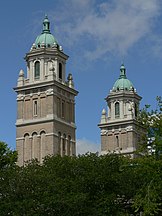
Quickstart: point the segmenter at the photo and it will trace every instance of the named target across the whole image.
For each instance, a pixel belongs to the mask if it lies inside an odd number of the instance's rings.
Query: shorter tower
[[[30,51],[26,54],[25,58],[27,66],[27,78],[22,70],[20,71],[17,85],[14,89],[17,94],[17,112],[16,131],[17,129],[16,138],[16,148],[18,152],[18,165],[22,166],[25,162],[35,158],[41,162],[46,155],[51,155],[58,154],[62,156],[67,155],[76,155],[76,143],[75,132],[76,128],[75,121],[75,97],[78,93],[74,88],[73,78],[71,74],[69,74],[66,81],[66,61],[68,60],[68,56],[64,53],[62,48],[50,31],[50,23],[46,15],[43,22],[43,28],[42,33],[38,35]]]
[[[139,127],[137,121],[137,116],[140,102],[141,98],[137,93],[131,81],[128,80],[126,76],[126,70],[123,63],[120,69],[120,76],[114,85],[108,96],[105,99],[107,103],[108,111],[108,115],[105,109],[103,109],[100,124],[98,125],[101,130],[101,154],[111,153],[112,152],[124,154],[128,154],[132,155],[137,148],[139,137]]]

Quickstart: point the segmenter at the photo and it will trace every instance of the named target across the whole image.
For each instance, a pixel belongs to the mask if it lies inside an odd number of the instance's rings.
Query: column
[[[34,80],[34,62],[32,61],[30,61],[30,78],[29,82],[33,82]]]
[[[32,160],[33,157],[32,152],[33,148],[32,150],[32,136],[29,136],[29,142],[30,150],[30,154],[29,158],[30,156],[29,160]]]
[[[39,135],[37,135],[37,152],[38,150],[37,154],[37,158],[40,163],[41,160],[41,149],[40,140],[41,136]]]
[[[123,116],[124,112],[123,105],[123,101],[120,101],[120,118],[124,118],[124,114]]]
[[[61,136],[60,149],[60,154],[62,158],[63,155],[63,136]]]
[[[76,155],[75,142],[74,140],[71,140],[71,156]]]
[[[69,156],[68,155],[68,138],[65,138],[65,155]]]
[[[30,136],[31,144],[31,150],[32,148],[31,155],[31,159],[34,159],[34,151],[33,138],[34,137]]]
[[[73,155],[72,150],[72,141],[70,139],[69,144],[70,152],[70,156],[72,156]]]
[[[115,102],[112,102],[111,100],[111,106],[110,104],[111,108],[111,120],[114,120],[115,118]]]
[[[45,69],[44,67],[45,71],[45,76],[46,78],[48,74],[47,73],[47,62],[44,62],[44,65]]]
[[[27,79],[30,79],[30,75],[29,64],[31,63],[27,62]]]
[[[44,59],[41,59],[40,64],[40,80],[43,80],[44,78]]]
[[[107,104],[108,110],[108,118],[111,118],[111,104]]]

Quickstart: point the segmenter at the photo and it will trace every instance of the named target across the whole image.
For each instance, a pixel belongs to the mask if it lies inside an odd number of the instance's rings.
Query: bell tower
[[[100,123],[98,125],[101,130],[101,154],[111,153],[112,152],[124,154],[128,154],[132,155],[137,148],[138,143],[139,139],[139,126],[137,122],[137,118],[139,106],[141,98],[137,93],[131,81],[128,80],[126,76],[126,70],[123,63],[120,69],[120,75],[109,94],[105,99],[107,103],[108,113],[103,109]]]
[[[16,137],[16,148],[18,152],[18,163],[21,167],[25,162],[35,158],[41,162],[46,155],[51,155],[58,154],[62,156],[67,155],[71,156],[76,154],[76,143],[75,132],[76,128],[75,121],[75,97],[78,93],[74,88],[74,84],[72,74],[69,74],[66,81],[66,61],[68,60],[68,56],[64,53],[62,48],[50,31],[50,23],[46,15],[43,22],[43,29],[41,34],[36,38],[35,42],[32,46],[30,51],[26,54],[25,58],[27,66],[27,78],[22,70],[20,70],[19,77],[17,83],[17,87],[14,88],[17,94],[17,106]]]

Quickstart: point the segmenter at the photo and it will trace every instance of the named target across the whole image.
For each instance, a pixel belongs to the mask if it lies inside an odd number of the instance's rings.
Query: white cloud
[[[95,152],[100,152],[100,144],[94,143],[86,139],[78,139],[76,143],[77,152],[77,156],[79,154],[84,154],[88,152],[97,153]]]
[[[93,59],[99,58],[107,54],[117,54],[123,56],[127,53],[129,49],[139,41],[147,36],[153,33],[154,20],[158,17],[160,9],[160,0],[117,0],[103,1],[101,4],[99,1],[89,0],[69,0],[67,4],[64,2],[57,15],[57,11],[54,15],[54,19],[61,28],[59,31],[60,35],[58,36],[65,42],[67,46],[72,46],[76,45],[80,48],[84,39],[84,43],[88,45],[82,49],[82,53],[87,57]]]
[[[157,35],[152,35],[152,37],[150,37],[148,42],[150,47],[151,53],[152,55],[153,53],[155,57],[160,58],[158,57],[162,58],[161,54],[162,52],[162,34],[161,36]]]

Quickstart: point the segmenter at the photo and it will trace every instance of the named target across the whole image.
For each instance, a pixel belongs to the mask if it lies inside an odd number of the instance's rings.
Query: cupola
[[[127,80],[126,73],[126,69],[123,63],[120,68],[120,75],[118,79],[115,83],[113,87],[112,91],[134,91],[134,87],[132,83],[128,78]]]
[[[50,29],[50,23],[47,16],[46,14],[43,22],[43,28],[42,33],[38,36],[37,37],[34,44],[33,43],[33,48],[42,48],[40,47],[44,48],[44,47],[48,48],[56,46],[57,47],[59,46],[57,41],[53,35],[51,34]]]

